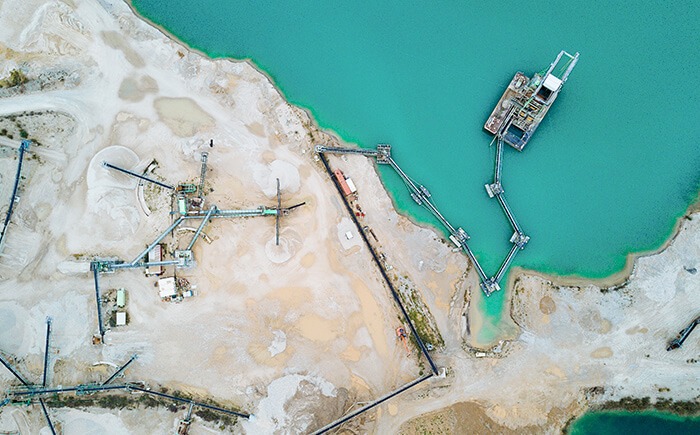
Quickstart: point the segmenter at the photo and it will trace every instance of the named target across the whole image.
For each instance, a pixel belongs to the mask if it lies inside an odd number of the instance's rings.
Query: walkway
[[[480,285],[486,296],[500,289],[500,282],[518,251],[522,250],[530,239],[522,230],[506,201],[501,183],[503,140],[498,136],[493,183],[485,185],[488,195],[497,199],[514,231],[510,239],[513,246],[503,261],[498,271],[491,278],[486,274],[475,255],[468,245],[469,235],[462,227],[455,228],[440,212],[433,202],[432,195],[426,187],[413,181],[401,168],[391,156],[391,146],[386,144],[379,144],[375,150],[334,147],[329,147],[322,145],[317,145],[314,150],[320,154],[357,154],[377,158],[377,162],[381,164],[387,164],[393,168],[405,183],[414,201],[420,206],[424,207],[440,222],[450,235],[449,237],[453,244],[467,255],[476,269],[480,279]]]

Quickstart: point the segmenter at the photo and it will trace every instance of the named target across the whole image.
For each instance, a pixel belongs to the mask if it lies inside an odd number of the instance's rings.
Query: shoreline
[[[658,249],[646,251],[628,253],[624,268],[619,272],[603,278],[589,278],[573,276],[561,276],[515,266],[510,271],[505,288],[507,292],[504,303],[509,309],[504,309],[498,321],[513,324],[520,329],[512,316],[512,301],[514,284],[523,277],[534,276],[550,282],[555,287],[597,287],[601,290],[613,290],[626,285],[634,272],[638,259],[658,255],[666,251],[680,233],[683,221],[700,212],[700,191],[696,198],[676,221],[671,234]],[[482,343],[475,340],[470,347],[480,350],[488,350],[497,344],[499,340],[510,341],[515,340],[517,336],[496,337],[492,342]]]
[[[633,272],[637,259],[655,255],[665,251],[678,235],[682,220],[697,212],[700,212],[700,189],[695,197],[680,216],[676,219],[668,237],[661,244],[658,248],[644,251],[627,251],[625,264],[621,270],[610,275],[600,278],[592,278],[575,275],[561,275],[514,266],[508,271],[508,278],[502,290],[505,292],[504,306],[512,306],[513,284],[523,276],[536,276],[549,281],[555,286],[560,287],[573,286],[577,287],[594,286],[606,289],[622,286],[628,281]],[[331,137],[339,143],[364,148],[357,143],[347,141],[338,133],[330,128],[322,127],[318,122],[311,109],[297,104],[291,103],[285,93],[270,74],[258,65],[250,58],[237,58],[229,56],[214,57],[199,49],[195,48],[139,12],[133,5],[131,0],[123,0],[127,6],[137,18],[156,29],[168,39],[187,50],[212,60],[223,60],[235,63],[245,63],[264,76],[270,84],[280,95],[285,103],[296,109],[303,111],[309,119],[309,126],[312,136],[314,132]],[[448,244],[444,230],[433,224],[419,221],[411,214],[402,212],[394,196],[381,176],[375,162],[372,166],[382,187],[388,195],[395,211],[415,226],[435,232],[444,243]],[[511,309],[503,308],[499,322],[513,322],[511,316]],[[514,337],[498,336],[490,343],[477,343],[490,348],[500,340],[512,340]],[[486,316],[480,311],[481,324]]]
[[[518,266],[513,267],[511,270],[517,272],[517,276],[524,275],[534,275],[552,281],[553,285],[560,286],[582,286],[593,285],[602,289],[608,289],[621,286],[627,282],[634,271],[634,267],[638,258],[653,256],[659,254],[667,249],[678,236],[683,220],[687,219],[694,214],[700,212],[700,189],[696,195],[695,199],[690,203],[682,214],[676,219],[669,235],[659,247],[650,250],[642,251],[634,251],[626,253],[626,259],[624,267],[619,271],[607,276],[600,278],[590,278],[582,276],[572,275],[558,275],[554,273],[541,272],[533,269],[529,269]]]
[[[610,401],[598,406],[589,408],[579,415],[572,416],[562,429],[561,434],[567,434],[571,433],[571,429],[580,423],[581,419],[588,417],[593,417],[603,415],[618,417],[652,417],[665,420],[678,421],[684,421],[688,419],[700,421],[700,404],[694,401],[668,401],[651,403],[642,399],[629,398],[629,400],[623,399],[616,401]]]

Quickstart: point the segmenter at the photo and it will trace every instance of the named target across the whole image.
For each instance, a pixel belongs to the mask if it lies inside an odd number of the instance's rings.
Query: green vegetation
[[[170,400],[145,394],[138,395],[110,394],[72,395],[61,395],[56,394],[45,399],[47,406],[58,408],[78,408],[97,407],[105,409],[135,409],[140,406],[146,408],[153,408],[162,407],[174,413],[187,407],[180,407],[181,403],[177,403]],[[236,417],[203,408],[196,408],[194,414],[208,422],[217,424],[221,431],[227,426],[233,426],[238,422]],[[191,394],[175,390],[171,394],[187,400],[194,399]],[[208,399],[203,402],[213,406],[224,407],[218,403]],[[163,392],[167,394],[168,390],[163,388]]]
[[[434,326],[428,309],[420,298],[418,293],[409,283],[408,276],[403,277],[404,283],[400,284],[399,294],[406,308],[409,318],[414,325],[418,333],[425,343],[429,343],[436,347],[440,347],[444,346],[444,341],[438,329]],[[418,349],[419,347],[416,338],[412,336],[411,341]]]
[[[194,414],[199,417],[208,422],[217,422],[221,431],[227,426],[232,426],[237,422],[237,418],[232,416],[227,415],[218,413],[208,409],[200,409],[194,412]]]
[[[6,78],[0,80],[0,88],[9,88],[24,84],[24,83],[28,82],[28,78],[21,70],[17,69],[10,70],[10,75]]]
[[[611,401],[602,405],[598,410],[623,410],[636,412],[641,411],[654,410],[673,413],[680,415],[696,415],[700,414],[700,403],[695,401],[675,401],[672,399],[657,399],[653,404],[649,397],[640,398],[626,397],[616,401]]]
[[[415,327],[417,332],[423,340],[424,342],[429,343],[436,347],[440,347],[444,345],[444,342],[440,334],[436,329],[432,328],[429,321],[424,314],[414,307],[408,308],[407,309],[409,317]],[[416,346],[418,349],[418,344],[415,337],[412,335],[411,340]]]

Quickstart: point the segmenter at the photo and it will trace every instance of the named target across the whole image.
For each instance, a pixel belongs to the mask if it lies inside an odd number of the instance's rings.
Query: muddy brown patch
[[[556,304],[552,298],[548,296],[544,296],[540,301],[539,303],[539,307],[541,312],[546,315],[550,315],[556,311]]]

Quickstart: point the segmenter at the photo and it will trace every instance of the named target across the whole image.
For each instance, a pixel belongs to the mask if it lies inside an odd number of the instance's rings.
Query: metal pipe
[[[49,347],[51,328],[51,319],[47,317],[46,324],[46,338],[45,345],[44,364],[42,386],[46,386],[47,379],[48,363],[48,359]]]
[[[16,371],[15,371],[9,363],[1,356],[0,357],[0,362],[24,385],[27,386],[29,385],[27,381]]]
[[[40,399],[39,401],[44,415],[47,423],[52,434],[56,435],[56,431],[51,420],[46,407],[45,403],[43,399]]]
[[[503,194],[501,193],[496,195],[496,196],[510,223],[513,229],[519,234],[523,233],[514,216],[510,210]]]
[[[375,150],[359,149],[352,148],[330,147],[320,145],[316,145],[315,150],[318,153],[348,154],[358,154],[368,156],[376,157],[379,151]]]
[[[263,208],[258,208],[256,209],[226,210],[221,210],[217,209],[214,213],[209,219],[218,218],[230,218],[249,217],[262,216],[266,214]],[[181,217],[184,219],[201,219],[205,218],[208,214],[200,213],[195,214],[189,214]]]
[[[421,199],[423,204],[448,230],[451,234],[456,235],[456,230],[444,217],[435,206],[431,203],[430,198],[426,197],[425,195],[390,156],[387,160],[392,168],[394,168],[404,181],[408,184],[410,189]]]
[[[135,264],[129,263],[123,263],[113,264],[109,265],[110,269],[114,270],[119,269],[126,269],[147,267],[158,266],[162,266],[175,265],[180,264],[180,260],[164,260],[166,261],[154,262],[140,262]]]
[[[106,385],[110,383],[119,375],[138,357],[135,353],[127,362],[123,365],[111,376],[104,382],[103,381],[102,385]]]
[[[194,402],[190,402],[185,418],[186,423],[187,422],[190,422],[194,406]]]
[[[91,265],[91,268],[93,272],[95,292],[97,309],[98,321],[98,326],[99,332],[102,342],[104,342],[104,337],[105,333],[103,325],[102,315],[101,310],[101,301],[99,289],[99,273],[97,265],[94,261]]]
[[[679,332],[678,337],[671,341],[667,347],[667,351],[674,350],[672,349],[680,348],[691,333],[698,324],[700,324],[700,317],[698,317],[681,331]]]
[[[499,136],[497,140],[496,156],[495,160],[494,179],[494,183],[500,183],[502,168],[502,162],[503,142],[501,137]]]
[[[316,435],[321,435],[341,425],[351,419],[375,407],[397,395],[422,382],[433,376],[434,374],[430,373],[407,384],[392,392],[381,397],[375,401],[364,406],[348,415],[337,420],[319,429],[312,434]]]
[[[191,403],[195,406],[215,411],[248,419],[251,416],[248,414],[242,413],[235,411],[222,408],[204,403],[190,400],[182,397],[176,396],[171,395],[135,386],[128,387],[133,390],[139,391],[156,396],[173,400],[183,403]]]
[[[387,162],[398,174],[404,181],[412,192],[420,198],[422,203],[446,228],[452,235],[459,239],[459,235],[455,228],[450,224],[428,198],[391,157],[387,157]],[[360,150],[341,148],[326,147],[318,144],[315,148],[318,153],[332,152],[343,153],[353,153],[375,156],[379,153],[377,151],[367,152]],[[483,283],[489,280],[475,256],[465,241],[461,241],[462,249],[468,256],[474,265]],[[500,180],[501,155],[503,144],[499,139],[499,147],[497,150],[497,159],[495,171],[495,175],[496,181]],[[508,209],[506,204],[505,209],[510,221],[518,228],[517,223]],[[328,164],[324,161],[329,172],[332,173]]]
[[[129,264],[134,265],[146,255],[161,241],[173,230],[183,221],[184,217],[180,216],[179,218],[160,235],[143,251],[133,260]]]
[[[463,242],[461,244],[463,250],[467,255],[476,269],[479,276],[482,282],[489,280],[485,273],[483,269],[472,251],[469,247],[467,243]]]
[[[214,204],[212,206],[202,221],[195,233],[192,239],[187,248],[187,250],[191,250],[203,229],[211,217],[211,216],[217,208]]]
[[[508,254],[501,265],[497,273],[494,277],[494,282],[499,282],[502,278],[510,263],[513,259],[519,250],[518,245],[514,244]]]
[[[76,386],[55,388],[30,388],[23,390],[11,391],[9,394],[20,397],[51,394],[74,393],[85,393],[118,390],[130,388],[132,387],[128,385],[108,385],[104,386],[100,385],[80,385]]]
[[[102,165],[105,167],[110,168],[135,177],[152,183],[162,187],[170,190],[174,190],[175,188],[169,185],[150,178],[136,173],[123,168],[118,167],[107,162],[103,160]]]
[[[18,165],[15,178],[14,185],[10,199],[9,207],[6,216],[2,230],[0,233],[0,251],[3,245],[5,235],[14,209],[21,173],[23,162],[23,157],[25,152],[29,147],[30,142],[26,140],[23,140],[19,148],[18,161]]]

